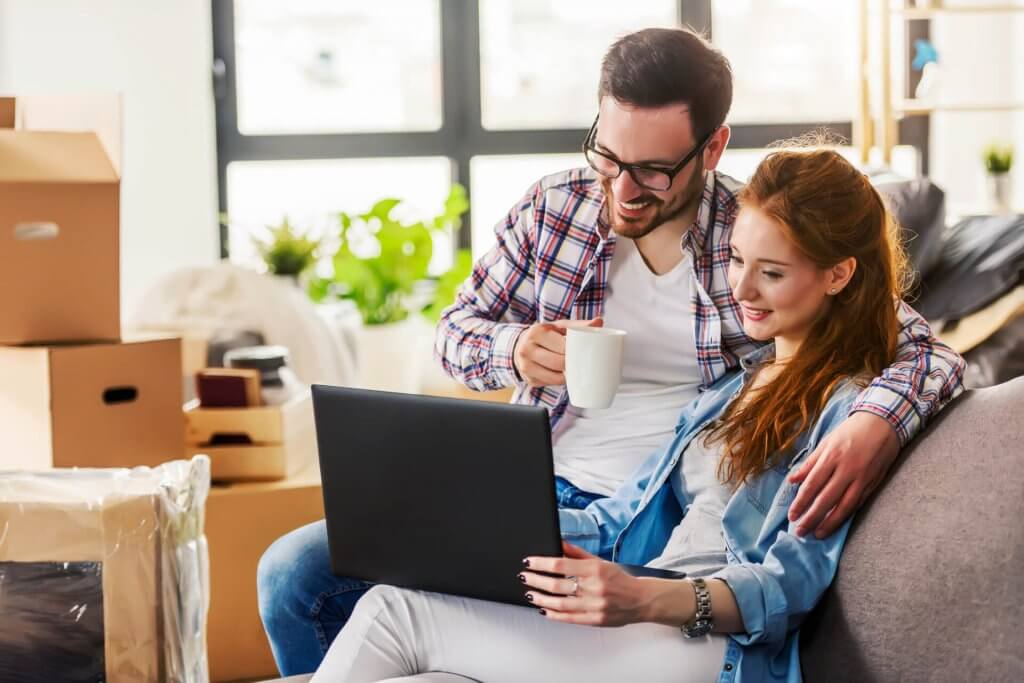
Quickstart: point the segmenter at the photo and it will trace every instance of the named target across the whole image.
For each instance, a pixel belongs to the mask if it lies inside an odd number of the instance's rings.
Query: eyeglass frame
[[[639,186],[652,191],[666,191],[671,188],[676,176],[700,153],[704,150],[718,128],[712,130],[677,164],[671,168],[661,168],[644,164],[632,164],[616,159],[597,149],[594,145],[599,118],[599,114],[594,120],[583,143],[582,150],[589,166],[597,173],[603,177],[611,179],[618,178],[624,170],[629,173],[632,180]],[[653,188],[638,181],[632,170],[637,169],[666,174],[670,180],[666,188]],[[613,176],[607,175],[594,167],[587,154],[588,150],[617,165],[619,171]]]

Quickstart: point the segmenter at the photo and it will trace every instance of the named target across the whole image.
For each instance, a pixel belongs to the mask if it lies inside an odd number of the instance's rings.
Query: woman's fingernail
[[[542,615],[546,615],[547,613],[545,609],[540,607],[539,612]]]
[[[802,537],[806,535],[807,531],[808,530],[804,527],[798,527],[796,530],[796,535],[800,537]]]
[[[524,567],[528,567],[530,566],[530,562],[528,558],[524,558],[522,561]]]
[[[533,602],[534,598],[531,593],[527,593],[526,592],[525,597],[527,601]]]
[[[524,574],[521,573],[517,575],[517,577],[520,581],[524,583],[526,582],[526,578]]]

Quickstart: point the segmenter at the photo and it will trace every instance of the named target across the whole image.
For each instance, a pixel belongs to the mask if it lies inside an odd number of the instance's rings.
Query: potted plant
[[[996,209],[1001,212],[1008,211],[1010,207],[1012,190],[1010,171],[1012,167],[1013,157],[1013,148],[1009,145],[992,144],[987,147],[982,155],[987,174],[987,182],[989,197]]]
[[[268,237],[253,237],[255,245],[269,272],[274,275],[288,278],[297,284],[300,276],[316,263],[321,240],[310,238],[307,233],[296,230],[285,215],[280,224],[267,226]]]
[[[352,301],[360,313],[364,325],[358,336],[357,353],[363,386],[416,392],[419,382],[419,356],[416,341],[424,325],[413,314],[423,308],[423,301],[417,302],[417,286],[427,279],[435,235],[442,233],[454,236],[461,225],[461,217],[469,207],[465,189],[460,185],[454,184],[439,214],[427,220],[404,220],[395,215],[401,200],[394,198],[379,200],[364,214],[339,213],[339,247],[331,259],[333,271],[329,277],[313,278],[308,289],[311,299],[319,302],[338,297]]]

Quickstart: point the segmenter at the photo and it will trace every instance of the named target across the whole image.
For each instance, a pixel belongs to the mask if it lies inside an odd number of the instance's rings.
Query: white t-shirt
[[[617,237],[610,267],[603,318],[605,326],[625,330],[628,334],[625,343],[621,385],[612,405],[606,409],[582,409],[569,405],[553,436],[555,472],[585,491],[609,495],[629,476],[650,453],[668,443],[683,407],[697,395],[700,382],[690,307],[690,288],[692,264],[688,255],[671,271],[659,276],[651,272],[631,239]]]

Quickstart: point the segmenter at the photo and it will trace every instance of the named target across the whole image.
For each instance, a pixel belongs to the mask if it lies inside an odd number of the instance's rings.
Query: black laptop
[[[338,576],[516,604],[526,604],[523,585],[517,578],[525,556],[561,556],[561,549],[548,414],[544,408],[315,385],[312,391],[332,571]],[[677,577],[681,574],[629,567],[636,574]]]

